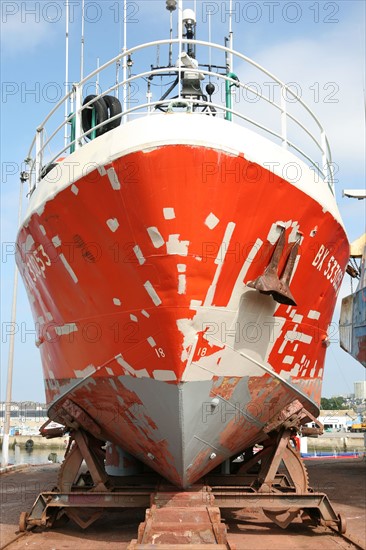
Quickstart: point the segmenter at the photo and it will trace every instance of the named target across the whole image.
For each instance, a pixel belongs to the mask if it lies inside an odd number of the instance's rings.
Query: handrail
[[[283,146],[293,148],[315,168],[328,184],[333,194],[333,173],[331,152],[328,140],[323,127],[313,112],[293,90],[269,71],[248,57],[225,46],[201,40],[175,39],[165,39],[137,45],[119,54],[96,69],[86,76],[78,83],[73,85],[71,90],[62,98],[56,104],[37,128],[36,135],[31,144],[27,160],[30,167],[30,187],[32,191],[42,178],[43,158],[46,149],[64,126],[72,122],[75,135],[46,165],[49,165],[70,148],[71,152],[82,146],[84,140],[101,127],[118,118],[127,122],[129,116],[145,108],[151,115],[151,109],[169,103],[169,96],[162,101],[153,101],[143,102],[140,97],[139,104],[103,122],[84,133],[81,123],[81,116],[83,109],[90,108],[99,99],[120,88],[126,94],[129,86],[137,80],[144,80],[162,74],[170,74],[178,76],[178,81],[183,80],[181,75],[198,72],[206,77],[213,78],[229,84],[236,84],[240,89],[249,91],[272,106],[280,112],[281,122],[281,134],[245,115],[240,109],[232,110],[230,103],[224,106],[210,101],[206,102],[202,99],[186,100],[197,106],[212,106],[225,114],[225,118],[231,120],[233,116],[251,124],[280,140]],[[236,57],[254,67],[280,86],[280,104],[265,95],[261,92],[247,84],[233,79],[231,73],[224,74],[201,68],[192,68],[181,65],[172,67],[155,68],[130,76],[126,79],[111,86],[103,92],[98,94],[86,104],[82,106],[82,94],[83,86],[96,76],[123,59],[133,55],[142,50],[153,47],[174,44],[189,44],[212,48]],[[287,120],[292,120],[315,145],[322,155],[322,166],[308,155],[303,149],[288,139],[287,130]],[[296,104],[300,104],[317,125],[320,135],[318,140],[309,128],[295,116],[289,112],[284,95],[285,91],[296,100]],[[49,121],[62,105],[70,100],[76,104],[74,110],[67,118],[63,117],[61,122],[44,141],[44,130]],[[178,98],[183,99],[180,86],[178,84]],[[33,160],[32,155],[35,146],[36,150]],[[33,177],[35,181],[32,186]]]

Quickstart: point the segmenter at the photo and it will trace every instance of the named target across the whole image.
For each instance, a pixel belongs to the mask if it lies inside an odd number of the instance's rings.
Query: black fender
[[[108,114],[109,118],[111,118],[122,113],[122,107],[119,99],[113,96],[107,96],[103,96],[108,109]],[[106,124],[106,131],[109,131],[119,126],[121,122],[121,117],[117,117],[116,119]]]
[[[101,97],[82,110],[82,123],[83,131],[86,132],[93,128],[92,123],[92,115],[93,109],[95,109],[96,115],[96,125],[100,124],[108,120],[108,109],[107,104],[104,98]],[[96,130],[96,136],[98,137],[103,134],[107,131],[106,124]],[[96,98],[96,95],[88,95],[83,102],[83,106],[90,102],[91,100]],[[91,140],[91,132],[86,137]]]

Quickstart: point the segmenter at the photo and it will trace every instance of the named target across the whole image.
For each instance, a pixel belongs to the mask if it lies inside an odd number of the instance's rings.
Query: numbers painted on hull
[[[312,264],[317,270],[323,273],[323,274],[332,285],[337,293],[343,278],[343,271],[341,267],[333,255],[329,256],[331,251],[322,244],[319,249],[316,255]]]
[[[164,358],[165,358],[165,353],[163,349],[164,348],[158,347],[160,348],[155,348],[155,351],[159,359]]]
[[[29,253],[28,258],[26,264],[30,274],[34,282],[36,282],[38,278],[42,277],[44,278],[46,277],[45,272],[47,267],[51,265],[50,257],[46,253],[42,244],[41,244],[31,253]]]

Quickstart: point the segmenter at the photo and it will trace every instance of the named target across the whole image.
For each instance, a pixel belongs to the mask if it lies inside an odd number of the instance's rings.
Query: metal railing
[[[271,73],[249,58],[227,47],[199,40],[190,40],[169,39],[151,42],[133,47],[115,57],[91,73],[78,83],[74,83],[69,93],[58,102],[38,127],[27,156],[30,190],[32,192],[44,176],[45,168],[50,166],[59,159],[62,154],[76,151],[95,135],[97,130],[120,117],[122,125],[138,115],[151,116],[159,112],[159,108],[172,108],[171,101],[184,105],[197,115],[202,115],[202,109],[206,108],[205,115],[219,116],[236,123],[255,127],[269,137],[305,160],[334,193],[334,183],[330,147],[323,127],[313,112],[291,88]],[[232,56],[236,64],[241,64],[238,81],[225,65],[200,65],[197,69],[183,66],[152,67],[148,70],[144,70],[152,56],[145,50],[157,48],[160,54],[162,47],[177,48],[177,59],[183,45],[195,45],[199,50],[197,58],[203,57],[203,49],[215,50],[216,55]],[[99,99],[112,93],[117,96],[122,92],[124,111],[84,132],[82,124],[82,111],[91,107]],[[132,60],[134,65],[140,64],[143,69],[135,74],[129,73],[128,78],[118,83],[118,79],[111,85],[107,85],[105,91],[96,93],[96,97],[83,105],[83,96],[84,90],[94,84],[92,79],[96,78],[98,83],[102,75],[106,75],[110,69]],[[279,87],[280,100],[276,101],[249,84],[240,81],[240,75],[249,66],[268,78]],[[204,93],[197,98],[189,98],[182,95],[182,78],[198,73],[203,80],[216,81],[217,88],[208,100]],[[243,90],[250,93],[273,109],[279,129],[275,129],[275,125],[265,124],[247,113],[245,107],[250,111],[252,104],[241,100]],[[152,81],[156,79],[161,80],[167,76],[178,80],[177,95],[172,98],[167,97],[155,99],[151,91]],[[301,139],[290,139],[289,121],[300,133]],[[60,148],[60,141],[65,136],[65,125],[73,126],[70,137]],[[239,93],[240,99],[236,108],[232,107],[233,92],[234,86]],[[301,119],[290,111],[295,104],[300,111]],[[216,96],[221,84],[221,91],[225,90],[225,99]],[[65,104],[70,105],[69,117],[64,118]],[[146,100],[142,100],[142,91],[146,86]],[[45,164],[46,150],[50,150],[49,158]],[[301,144],[305,138],[310,142],[305,146]],[[136,93],[136,88],[130,92],[137,83],[137,98],[133,97]],[[161,89],[160,95],[163,90],[163,85],[154,85]],[[230,88],[230,102],[226,95]],[[312,131],[309,127],[309,123],[316,127]],[[310,144],[316,152],[309,152]],[[286,97],[292,97],[291,101],[286,101]],[[52,153],[51,146],[56,152]],[[53,126],[49,128],[52,120]]]

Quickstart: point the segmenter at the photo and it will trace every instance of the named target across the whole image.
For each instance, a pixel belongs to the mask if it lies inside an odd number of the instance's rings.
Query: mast
[[[170,41],[172,41],[173,37],[173,13],[176,9],[176,4],[177,4],[176,0],[166,0],[166,9],[169,11],[170,15]],[[170,42],[169,47],[169,67],[171,67],[173,63],[172,60],[172,55],[173,51],[172,42]]]
[[[180,68],[181,70],[181,56],[183,48],[182,42],[183,36],[182,37],[183,31],[183,0],[178,0],[178,35],[177,33],[178,39],[179,52],[178,57],[178,66],[179,70],[178,75],[178,82],[179,98],[181,94],[181,80],[182,74]]]
[[[229,0],[229,47],[232,51],[233,49],[233,33],[232,26],[233,6],[233,0]],[[233,55],[232,52],[229,56],[229,72],[233,72]]]
[[[66,17],[66,21],[65,42],[65,96],[68,92],[69,68],[69,0],[66,0],[66,11],[65,9]],[[69,113],[69,101],[68,98],[65,102],[65,110],[64,115],[65,119],[64,132],[64,146],[67,147],[68,135],[68,124],[66,123]]]
[[[127,76],[127,60],[126,56],[127,48],[127,0],[124,0],[123,16],[124,32],[124,37],[123,54],[124,52],[123,61],[123,83],[124,81],[123,90],[123,112],[125,113],[127,109],[127,88],[126,84]],[[127,122],[127,118],[125,116],[123,119],[125,124]]]
[[[80,81],[84,80],[83,79],[84,69],[84,52],[85,38],[84,34],[85,30],[85,0],[82,0],[82,11],[81,15],[82,19],[81,26],[81,53],[80,74]]]
[[[10,433],[11,411],[10,412],[12,397],[12,384],[14,360],[15,327],[16,317],[17,294],[18,284],[18,269],[15,264],[13,283],[12,309],[11,316],[11,326],[14,328],[10,335],[9,342],[9,352],[8,361],[7,380],[4,419],[4,431],[2,447],[2,466],[7,467],[9,460],[9,437]],[[23,189],[23,185],[27,179],[21,174],[20,183],[20,188],[18,210],[18,229],[20,226],[22,211]]]

